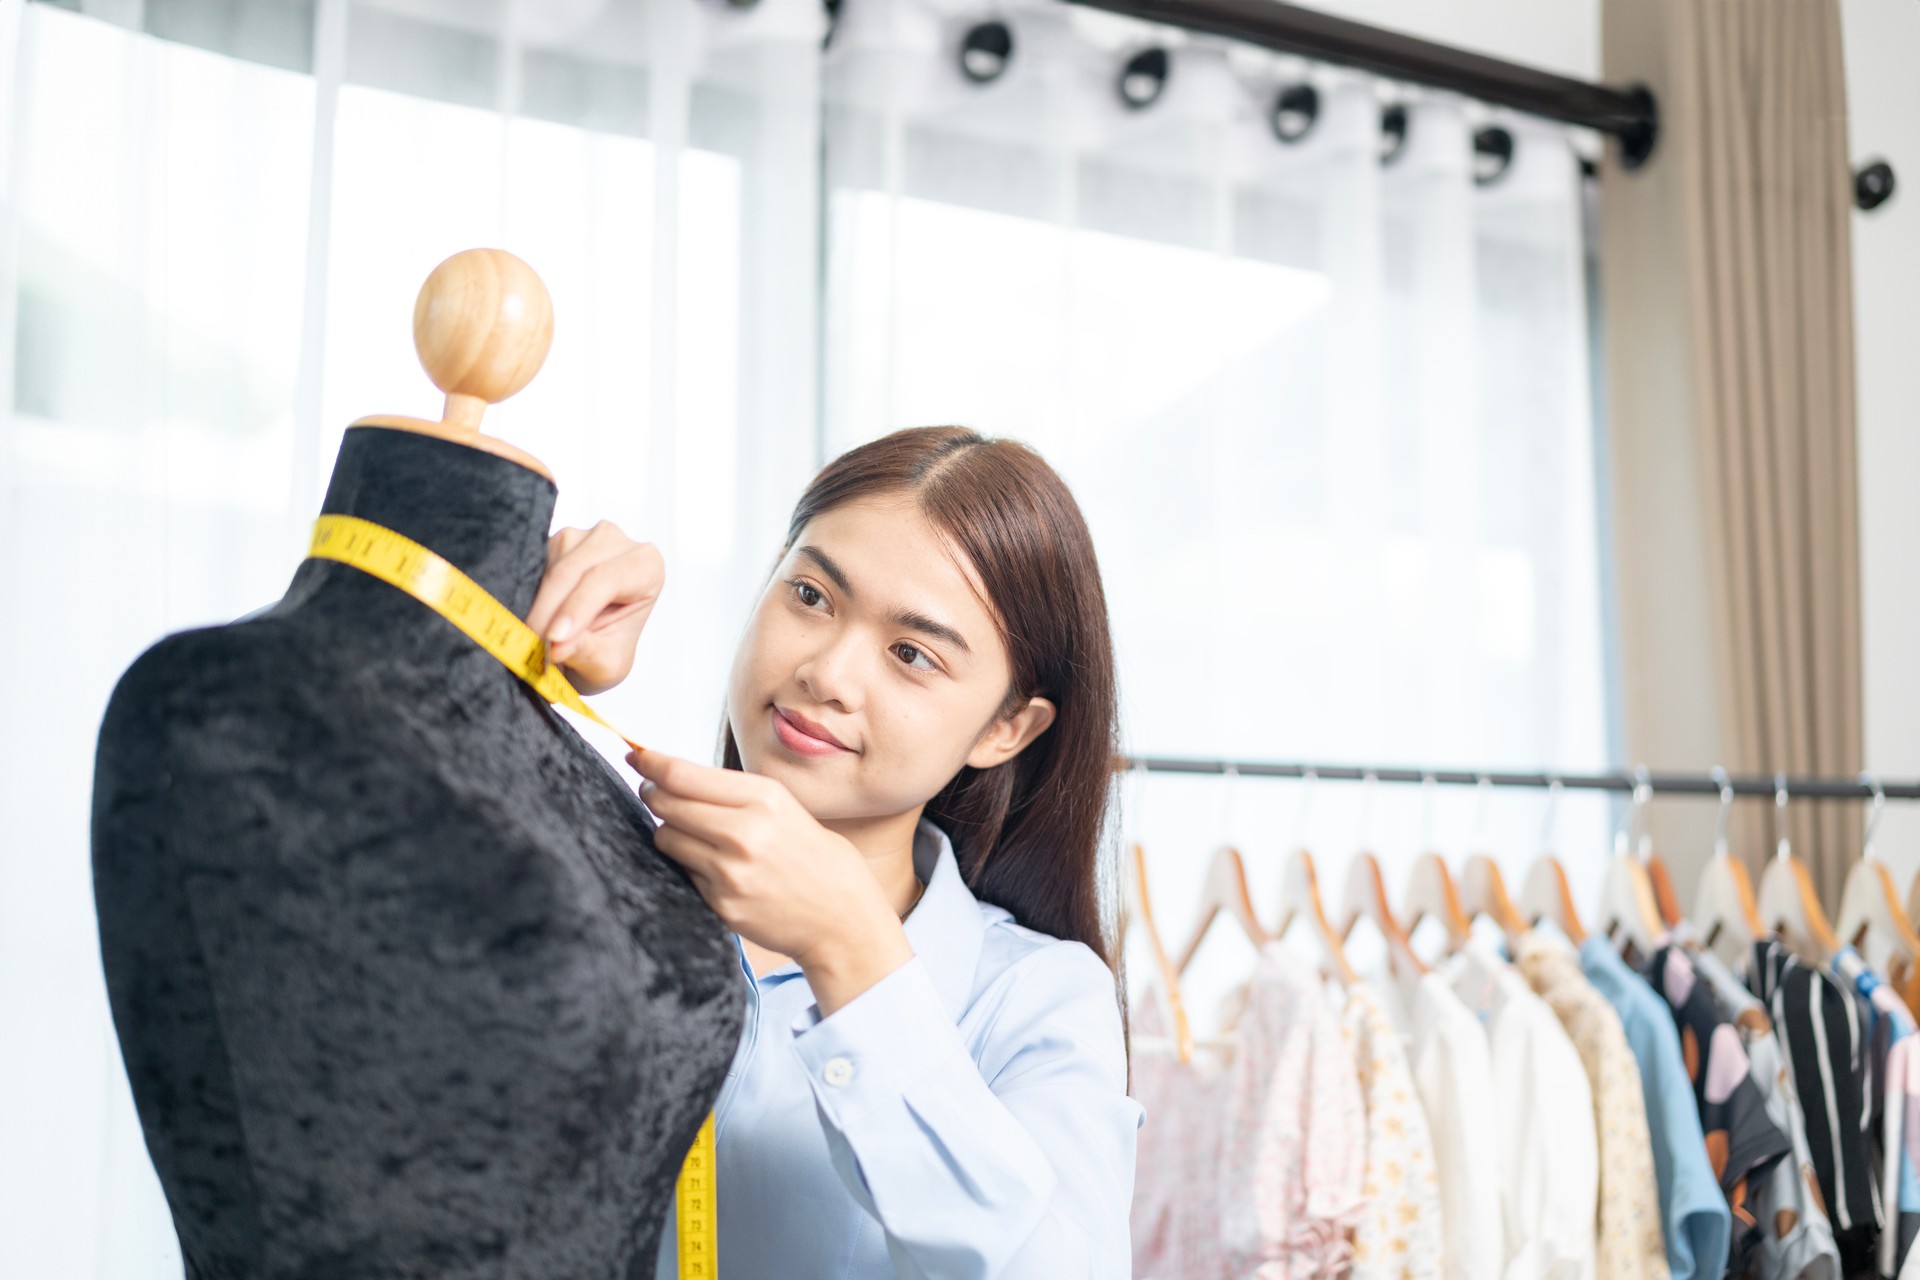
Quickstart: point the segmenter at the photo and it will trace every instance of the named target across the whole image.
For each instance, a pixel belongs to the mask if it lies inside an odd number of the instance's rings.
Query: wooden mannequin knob
[[[414,308],[413,331],[417,353],[430,378],[448,397],[443,421],[477,431],[485,406],[507,399],[526,386],[543,365],[552,341],[552,299],[538,276],[522,259],[502,249],[477,248],[459,252],[438,265],[422,285]]]
[[[550,472],[529,453],[478,432],[485,409],[521,391],[541,368],[552,342],[552,304],[544,283],[525,261],[497,247],[462,250],[440,263],[429,275],[417,295],[413,316],[414,343],[424,369],[446,398],[441,422],[383,414],[359,419],[352,425],[385,427],[428,434],[498,454],[551,478]]]

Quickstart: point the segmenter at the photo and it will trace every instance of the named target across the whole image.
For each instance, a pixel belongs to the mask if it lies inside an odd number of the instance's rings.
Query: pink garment
[[[1135,1178],[1131,1212],[1132,1272],[1135,1280],[1223,1280],[1227,1273],[1219,1225],[1218,1153],[1227,1074],[1219,1056],[1202,1050],[1191,1063],[1181,1064],[1170,1049],[1145,1047],[1146,1038],[1170,1035],[1156,989],[1132,1007],[1130,1034],[1135,1041],[1132,1057],[1132,1096],[1144,1106],[1145,1117],[1137,1138]]]
[[[1238,1050],[1228,1071],[1220,1170],[1224,1189],[1219,1215],[1231,1277],[1255,1280],[1331,1280],[1352,1266],[1353,1234],[1365,1208],[1366,1127],[1363,1097],[1352,1053],[1318,976],[1277,944],[1264,945],[1249,985]]]
[[[1318,978],[1309,968],[1272,943],[1264,949],[1242,994],[1234,1048],[1224,1055],[1202,1051],[1184,1065],[1169,1052],[1134,1050],[1133,1095],[1147,1111],[1138,1141],[1131,1224],[1134,1280],[1338,1280],[1352,1269],[1354,1233],[1365,1209],[1366,1115],[1353,1050]],[[1137,1038],[1167,1034],[1157,997],[1135,1002],[1131,1029]]]

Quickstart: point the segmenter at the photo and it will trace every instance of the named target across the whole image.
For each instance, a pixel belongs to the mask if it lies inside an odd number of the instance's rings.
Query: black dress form
[[[657,852],[634,789],[513,673],[418,601],[346,564],[305,560],[275,607],[235,624],[174,634],[153,645],[120,679],[100,728],[93,813],[94,892],[112,1011],[146,1139],[172,1212],[190,1277],[519,1277],[588,1280],[650,1276],[681,1161],[720,1087],[742,1029],[744,995],[734,943],[678,866]],[[434,549],[523,617],[541,577],[555,487],[536,472],[477,449],[406,431],[361,426],[347,430],[323,509],[378,522]]]

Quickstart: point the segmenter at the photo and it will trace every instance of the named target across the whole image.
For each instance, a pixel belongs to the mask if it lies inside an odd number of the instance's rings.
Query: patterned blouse
[[[1352,1049],[1366,1108],[1365,1210],[1355,1232],[1353,1280],[1439,1280],[1443,1275],[1445,1248],[1433,1143],[1405,1050],[1378,995],[1362,984],[1350,988],[1343,1023]]]
[[[1641,1076],[1618,1013],[1585,976],[1574,953],[1537,933],[1528,933],[1515,945],[1517,964],[1533,990],[1545,1000],[1559,1018],[1580,1057],[1591,1084],[1600,1163],[1596,1280],[1667,1280],[1670,1274],[1662,1231],[1654,1160]]]

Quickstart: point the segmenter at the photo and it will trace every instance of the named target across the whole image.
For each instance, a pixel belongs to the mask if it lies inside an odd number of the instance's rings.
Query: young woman
[[[847,452],[817,475],[794,509],[781,559],[748,623],[730,674],[720,769],[650,751],[630,754],[644,801],[663,823],[656,839],[738,937],[750,1016],[717,1107],[720,1261],[727,1277],[1121,1278],[1129,1273],[1128,1215],[1141,1106],[1128,1096],[1114,941],[1103,922],[1100,846],[1116,741],[1113,661],[1104,596],[1089,532],[1067,487],[1033,450],[955,426],[907,429]],[[658,553],[607,525],[555,534],[547,574],[528,620],[587,689],[621,680],[665,577]],[[676,1242],[669,1224],[656,1275],[675,1275]]]

